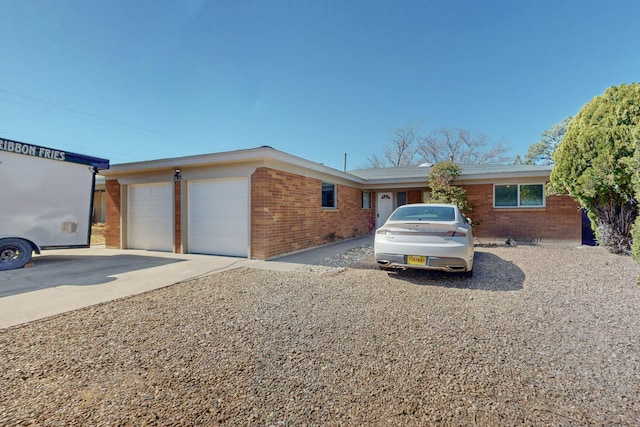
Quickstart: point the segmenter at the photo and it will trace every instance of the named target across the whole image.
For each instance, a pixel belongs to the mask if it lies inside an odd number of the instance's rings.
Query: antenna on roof
[[[347,153],[345,153],[344,156],[344,172],[348,171],[347,170]]]

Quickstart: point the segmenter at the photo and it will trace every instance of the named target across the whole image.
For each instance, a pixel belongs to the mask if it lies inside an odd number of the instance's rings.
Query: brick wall
[[[181,230],[181,181],[177,180],[174,183],[174,248],[174,253],[182,253]]]
[[[104,229],[105,245],[108,248],[117,249],[121,248],[120,234],[120,220],[121,208],[120,204],[121,200],[121,188],[119,182],[116,180],[106,180],[105,185],[105,231]]]
[[[361,209],[361,189],[337,184],[338,209],[325,209],[321,208],[322,184],[321,180],[267,168],[258,168],[251,177],[251,257],[257,259],[264,259],[329,243],[333,241],[365,234],[373,229],[375,222],[375,206],[370,209]],[[493,209],[493,184],[465,185],[469,201],[477,207],[470,215],[474,221],[481,222],[474,229],[474,235],[480,239],[503,240],[509,237],[523,241],[548,241],[559,240],[580,242],[582,230],[581,213],[576,202],[568,196],[546,196],[546,208],[532,209]],[[105,182],[105,242],[107,248],[121,248],[121,188],[118,180],[110,179]],[[176,204],[175,251],[181,252],[180,183],[176,182],[174,187]],[[422,191],[408,191],[408,202],[421,202]],[[376,200],[376,194],[372,193],[372,205]]]
[[[581,242],[582,231],[581,220],[581,212],[577,203],[570,197],[566,195],[556,196],[546,196],[546,208],[510,209],[493,209],[493,184],[465,185],[469,201],[476,207],[469,215],[475,221],[480,221],[479,225],[474,227],[474,235],[480,239],[492,239],[503,240],[509,237],[525,242],[540,241],[572,241]]]
[[[322,181],[268,168],[258,168],[251,177],[251,258],[264,259],[329,243],[333,241],[365,234],[372,230],[374,222],[374,209],[361,209],[361,190],[337,184],[337,209],[322,209]]]

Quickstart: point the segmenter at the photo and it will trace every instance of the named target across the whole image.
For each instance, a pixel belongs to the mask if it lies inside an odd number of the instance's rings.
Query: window
[[[336,185],[323,182],[322,185],[322,208],[336,208],[337,204],[336,203]]]
[[[544,184],[514,184],[512,185],[494,185],[494,207],[545,207],[544,190]]]
[[[371,197],[371,192],[366,191],[362,191],[362,209],[370,209],[372,208]]]
[[[394,221],[423,221],[434,222],[441,221],[445,222],[454,221],[456,216],[454,208],[450,207],[436,206],[416,206],[411,204],[398,209],[397,209],[390,219]]]

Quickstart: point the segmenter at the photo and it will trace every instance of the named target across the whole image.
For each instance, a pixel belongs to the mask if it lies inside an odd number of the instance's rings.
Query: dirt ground
[[[152,292],[0,331],[0,425],[155,425],[253,425],[278,426],[353,425],[463,425],[467,426],[522,425],[640,425],[640,288],[637,283],[640,267],[629,258],[613,255],[597,248],[518,247],[478,248],[473,279],[431,272],[384,273],[368,258],[348,268],[327,267],[287,272],[241,268],[187,281]]]
[[[94,224],[92,225],[91,234],[91,245],[100,245],[105,244],[104,233],[105,224]]]

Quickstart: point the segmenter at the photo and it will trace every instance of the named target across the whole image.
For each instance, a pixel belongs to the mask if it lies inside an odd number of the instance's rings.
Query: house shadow
[[[116,275],[144,270],[185,261],[177,258],[122,254],[105,256],[85,255],[59,255],[47,253],[46,255],[34,257],[28,267],[0,272],[0,297],[19,294],[43,289],[66,285],[73,286],[87,286],[107,283],[117,280]]]
[[[525,277],[524,272],[513,262],[505,260],[494,254],[488,252],[476,251],[474,261],[474,270],[473,277],[469,278],[459,273],[449,273],[438,271],[412,269],[404,270],[397,270],[386,272],[387,276],[393,279],[421,286],[435,286],[451,288],[492,291],[515,291],[522,290]],[[379,268],[371,256],[354,268]]]

